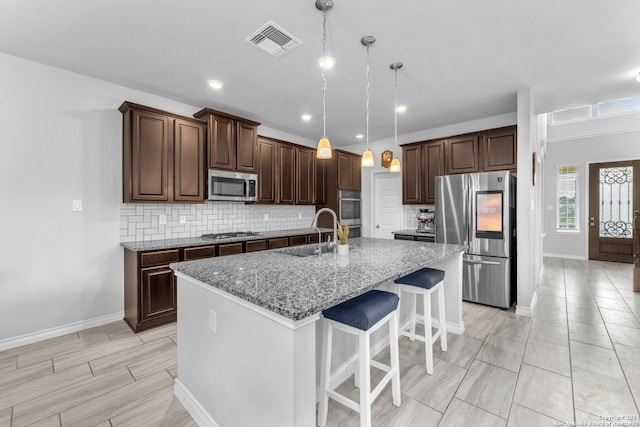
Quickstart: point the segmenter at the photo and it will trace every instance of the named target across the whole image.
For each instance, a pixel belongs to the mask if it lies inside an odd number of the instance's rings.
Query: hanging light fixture
[[[325,71],[326,67],[322,67],[322,87],[323,99],[322,103],[323,111],[323,136],[319,141],[317,147],[316,157],[320,159],[328,159],[332,158],[332,151],[330,142],[326,135],[326,78]],[[327,13],[333,6],[333,0],[316,0],[315,4],[316,8],[322,12],[323,16],[322,50],[322,59],[326,58],[326,29]]]
[[[398,70],[404,65],[400,62],[395,62],[390,65],[390,69],[394,70],[394,154],[389,168],[389,172],[393,173],[397,173],[401,172],[401,167],[400,160],[396,157],[396,153],[398,149],[397,144],[397,130],[398,124],[397,97],[398,87],[397,82],[397,78]]]
[[[369,50],[370,46],[374,44],[376,40],[374,36],[363,36],[360,43],[366,47],[366,102],[365,106],[366,120],[366,148],[362,155],[361,166],[364,167],[373,167],[375,164],[373,154],[369,147],[369,114],[370,92],[370,73]]]

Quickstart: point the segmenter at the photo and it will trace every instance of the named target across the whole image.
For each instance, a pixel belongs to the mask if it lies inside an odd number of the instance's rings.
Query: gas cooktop
[[[248,231],[244,232],[227,232],[211,234],[205,234],[200,237],[206,239],[224,239],[241,237],[258,236],[260,235],[260,233]]]

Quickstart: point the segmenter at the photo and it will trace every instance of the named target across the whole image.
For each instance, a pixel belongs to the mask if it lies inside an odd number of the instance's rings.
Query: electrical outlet
[[[215,311],[211,310],[210,311],[210,329],[214,334],[217,333],[217,314]]]
[[[72,203],[72,211],[78,212],[83,210],[83,207],[82,200],[73,200]]]
[[[263,217],[264,221],[267,221],[269,219],[269,215],[265,213]]]
[[[166,224],[166,215],[159,215],[159,224],[162,225]]]
[[[302,219],[302,214],[300,211],[298,214],[298,219]]]
[[[179,219],[180,224],[186,224],[186,217],[185,215],[181,215]]]

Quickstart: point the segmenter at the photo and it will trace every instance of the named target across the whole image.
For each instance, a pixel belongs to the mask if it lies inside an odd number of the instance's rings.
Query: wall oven
[[[233,201],[244,202],[257,201],[257,175],[210,169],[208,172],[208,200],[221,201]]]
[[[338,219],[341,225],[349,224],[350,229],[350,233],[349,237],[361,237],[361,196],[360,192],[342,191],[338,191]]]

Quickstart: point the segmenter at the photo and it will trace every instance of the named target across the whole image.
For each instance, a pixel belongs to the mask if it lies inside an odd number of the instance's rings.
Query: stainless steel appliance
[[[435,212],[428,209],[420,209],[416,216],[417,220],[417,227],[416,231],[420,233],[433,234],[435,235]]]
[[[348,224],[350,229],[349,237],[361,237],[361,192],[343,191],[338,191],[338,220],[341,225]]]
[[[223,201],[236,201],[240,202],[257,201],[257,175],[217,170],[211,169],[208,173],[208,200]]]
[[[516,232],[515,221],[516,179],[509,171],[443,176],[436,177],[436,242],[441,243],[457,244],[469,246],[463,257],[463,300],[505,308],[509,308],[516,299]]]

